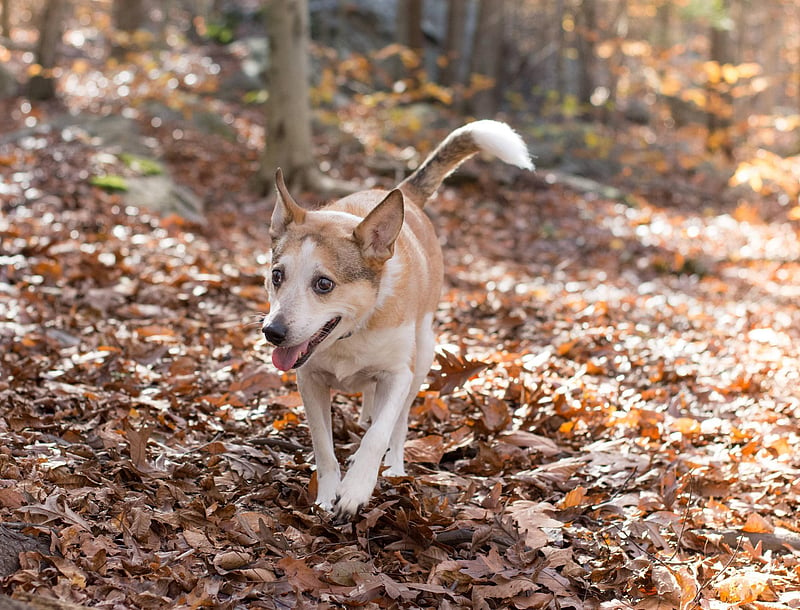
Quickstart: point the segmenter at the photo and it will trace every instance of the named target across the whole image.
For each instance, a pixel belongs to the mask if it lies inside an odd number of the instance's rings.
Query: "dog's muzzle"
[[[280,346],[285,340],[288,333],[288,327],[278,318],[276,318],[268,325],[263,328],[263,334],[268,342],[276,346]]]

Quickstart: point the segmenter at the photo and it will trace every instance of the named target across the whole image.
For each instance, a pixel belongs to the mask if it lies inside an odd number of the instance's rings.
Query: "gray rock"
[[[10,71],[2,65],[0,65],[0,99],[7,99],[16,96],[19,90],[19,84],[16,79]]]
[[[205,223],[203,201],[189,189],[177,184],[168,175],[157,175],[126,178],[128,189],[124,196],[126,204],[139,208],[145,208],[157,212],[162,215],[176,214],[192,222],[200,224]]]

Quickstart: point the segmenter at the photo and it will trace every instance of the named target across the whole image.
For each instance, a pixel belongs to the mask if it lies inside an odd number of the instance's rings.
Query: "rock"
[[[200,224],[205,223],[203,201],[189,189],[177,184],[167,174],[126,178],[127,190],[124,196],[126,204],[139,208],[145,208],[157,212],[162,215],[176,214],[192,222]]]
[[[16,96],[19,90],[19,84],[16,79],[10,71],[2,65],[0,65],[0,99],[7,99]]]

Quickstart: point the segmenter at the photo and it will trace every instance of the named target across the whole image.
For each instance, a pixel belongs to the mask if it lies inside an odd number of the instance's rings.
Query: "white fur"
[[[405,354],[410,354],[414,348],[414,324],[407,324],[402,326],[371,330],[362,328],[354,336],[341,339],[316,355],[302,370],[320,369],[329,372],[336,380],[335,387],[344,391],[355,392],[361,391],[366,379],[371,381],[376,372],[397,369]]]
[[[317,471],[317,504],[342,516],[352,516],[370,500],[383,462],[387,476],[404,476],[405,470],[403,456],[410,408],[434,358],[435,336],[432,325],[435,306],[433,291],[439,292],[442,263],[440,249],[431,227],[415,233],[410,227],[426,221],[423,211],[406,205],[405,215],[416,214],[416,223],[408,223],[393,256],[384,262],[378,288],[353,285],[352,292],[334,300],[320,299],[309,291],[314,275],[327,272],[323,252],[309,239],[298,252],[284,254],[285,279],[279,293],[269,284],[272,308],[264,327],[280,312],[289,330],[286,345],[298,345],[312,336],[335,315],[341,317],[340,323],[296,372],[312,437]],[[475,121],[453,132],[430,158],[434,160],[432,177],[441,182],[443,173],[476,151],[472,144],[463,142],[447,150],[448,141],[468,133],[479,149],[509,163],[529,170],[533,167],[524,142],[508,125],[490,120]],[[367,429],[343,479],[334,449],[331,418],[331,389],[362,393],[362,411],[359,421]],[[355,217],[344,212],[326,209],[310,213],[326,219],[331,225],[348,226]],[[292,229],[283,225],[286,211],[277,208],[273,218],[273,235]],[[368,262],[378,258],[362,247],[362,255]],[[415,282],[414,289],[405,294],[403,281]],[[362,221],[370,231],[374,230],[370,216]],[[398,189],[408,186],[414,195],[414,187],[405,180]],[[295,216],[302,218],[302,210],[294,209]],[[325,231],[329,225],[321,225],[318,230]],[[279,192],[286,189],[279,181]]]
[[[283,315],[290,330],[290,336],[286,344],[297,344],[310,338],[330,317],[327,312],[319,308],[307,288],[313,276],[319,269],[320,262],[315,254],[316,245],[312,240],[304,241],[298,253],[288,253],[280,260],[286,271],[286,280],[282,290],[281,298],[270,300],[273,305],[265,324],[278,315]]]
[[[480,120],[465,125],[453,132],[448,138],[455,137],[465,132],[470,132],[474,140],[483,151],[491,154],[505,162],[525,169],[532,170],[534,166],[530,158],[526,145],[520,136],[507,124],[491,120]]]
[[[380,309],[385,303],[388,298],[394,295],[396,286],[403,269],[398,259],[395,256],[386,262],[379,286],[377,299],[375,305],[375,309]]]

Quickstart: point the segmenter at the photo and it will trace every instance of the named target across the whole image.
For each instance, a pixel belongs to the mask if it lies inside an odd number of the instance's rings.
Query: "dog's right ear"
[[[270,232],[271,238],[276,238],[282,235],[291,223],[302,224],[305,219],[306,212],[292,197],[289,193],[285,184],[282,170],[278,168],[275,175],[275,183],[277,191],[277,197],[271,220]]]
[[[404,203],[403,196],[400,190],[394,189],[364,218],[354,230],[353,235],[363,254],[368,263],[375,266],[380,266],[394,254],[394,244],[402,228],[404,219]]]

